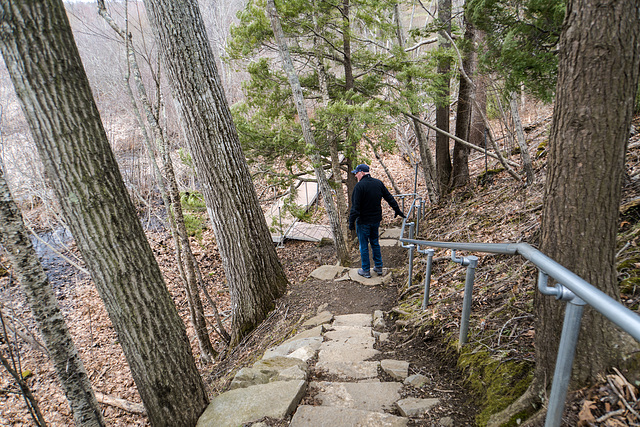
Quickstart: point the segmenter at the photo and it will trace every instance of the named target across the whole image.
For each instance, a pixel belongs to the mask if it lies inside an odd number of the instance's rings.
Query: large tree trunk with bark
[[[437,179],[436,167],[434,163],[432,154],[429,146],[427,138],[420,122],[414,118],[411,118],[411,123],[417,142],[421,161],[421,165],[425,181],[428,196],[431,203],[436,203],[439,197],[438,186],[436,185]],[[404,37],[402,25],[400,17],[399,5],[395,2],[394,7],[394,19],[396,30],[396,36],[399,48],[404,49]],[[415,116],[419,116],[418,109],[412,99],[407,99],[409,105],[410,113]],[[406,87],[410,91],[414,91],[414,86],[410,76]]]
[[[542,219],[542,251],[615,299],[619,299],[615,265],[615,253],[619,206],[625,153],[640,69],[640,0],[603,3],[596,0],[569,1],[560,44],[557,91],[550,136],[548,168]],[[617,332],[612,324],[587,308],[583,322],[573,375],[575,387],[596,379],[619,355]],[[537,293],[535,305],[537,323],[536,332],[536,377],[551,380],[560,330],[563,304]]]
[[[346,266],[350,265],[350,259],[335,203],[334,204],[331,188],[323,170],[319,153],[312,131],[299,80],[295,72],[288,48],[286,44],[277,9],[273,0],[267,0],[267,10],[276,41],[279,48],[283,64],[283,68],[288,77],[302,129],[305,142],[311,149],[310,156],[327,213],[330,221],[338,257],[341,265]]]
[[[60,310],[54,293],[50,285],[46,274],[40,263],[30,240],[20,212],[12,197],[4,176],[4,166],[0,160],[0,242],[6,251],[37,324],[58,379],[72,410],[74,421],[77,426],[105,426],[104,420],[86,371],[77,351],[69,330]]]
[[[449,121],[450,109],[449,101],[450,83],[449,74],[451,66],[449,58],[441,58],[438,63],[437,70],[441,80],[438,90],[436,101],[436,127],[449,133],[450,125]],[[451,187],[451,180],[452,166],[450,153],[449,138],[441,133],[436,133],[436,163],[439,191],[440,196],[443,197],[448,193]],[[443,29],[439,31],[439,49],[449,49],[451,46],[449,41],[451,30],[451,0],[438,0],[438,20]]]
[[[149,101],[138,63],[131,35],[119,27],[108,12],[105,5],[104,0],[97,0],[98,11],[112,28],[125,42],[127,59],[129,66],[125,74],[128,92],[134,112],[139,122],[148,156],[151,162],[164,204],[167,208],[167,216],[174,242],[177,266],[186,292],[189,305],[191,321],[196,333],[201,353],[201,360],[205,363],[211,363],[217,354],[212,346],[207,327],[202,303],[199,293],[195,270],[198,266],[192,253],[180,201],[179,192],[171,159],[165,148],[165,138],[157,116],[157,112],[154,112]],[[145,112],[146,122],[152,131],[155,142],[155,147],[151,141],[140,113],[130,85],[130,73],[129,69],[133,70],[135,86],[142,105]],[[157,162],[156,150],[160,152],[163,166],[164,176]]]
[[[190,152],[194,161],[229,285],[233,312],[231,345],[235,344],[262,321],[273,307],[275,300],[286,291],[287,280],[277,254],[255,191],[217,71],[213,53],[209,44],[197,1],[176,2],[167,0],[145,0],[145,4],[159,42],[174,96],[177,102]]]
[[[473,93],[473,89],[465,77],[462,72],[459,81],[459,90],[456,121],[455,135],[461,139],[468,140],[469,136],[473,106],[471,101]],[[470,179],[468,162],[469,148],[456,141],[454,144],[453,155],[452,187],[462,187],[468,184]],[[475,72],[476,53],[474,44],[475,40],[474,36],[475,30],[470,22],[465,17],[465,28],[462,67],[468,76],[473,76]]]
[[[65,217],[112,321],[152,425],[194,425],[208,403],[206,390],[195,364],[184,326],[166,286],[124,184],[101,121],[76,47],[62,2],[53,0],[38,2],[1,0],[0,8],[2,18],[0,47],[42,160]]]

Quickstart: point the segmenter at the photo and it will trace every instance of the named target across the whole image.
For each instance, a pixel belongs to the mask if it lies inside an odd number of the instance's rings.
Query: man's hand
[[[395,216],[393,217],[397,217],[399,216],[403,218],[406,218],[405,214],[399,209],[395,211]]]

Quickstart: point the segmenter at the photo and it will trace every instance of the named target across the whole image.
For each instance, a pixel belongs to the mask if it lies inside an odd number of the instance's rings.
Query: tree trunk
[[[76,47],[62,2],[53,0],[38,2],[1,0],[0,7],[2,19],[0,43],[5,61],[42,160],[67,222],[109,314],[152,425],[195,425],[208,402],[206,390],[195,364],[185,329],[166,286],[124,184],[101,121]]]
[[[342,0],[342,6],[338,8],[342,14],[343,58],[343,65],[345,80],[345,94],[353,90],[355,85],[351,54],[351,37],[350,14],[350,0]],[[349,172],[356,167],[354,159],[357,155],[357,141],[351,141],[351,120],[347,123],[345,140],[346,150],[345,161],[348,169],[346,184],[347,182],[347,210],[346,215],[350,212],[352,203],[352,195],[357,181],[354,174]],[[346,103],[352,104],[349,94]],[[351,233],[352,241],[355,237],[355,231]]]
[[[615,253],[618,213],[625,153],[640,69],[640,0],[602,3],[596,0],[569,1],[560,41],[557,90],[549,143],[549,157],[542,218],[542,251],[555,260],[615,299],[619,300],[615,264]],[[580,386],[592,381],[621,356],[619,333],[606,319],[587,308],[583,320],[573,373],[573,386]],[[560,333],[563,304],[536,293],[535,306],[536,320],[536,378],[551,380]]]
[[[474,94],[475,102],[472,108],[471,120],[468,141],[477,146],[485,148],[485,150],[488,148],[485,143],[485,125],[483,117],[486,116],[486,85],[487,77],[476,70],[472,77],[475,85],[475,90]],[[475,33],[476,45],[481,46],[484,40],[484,32],[476,29]]]
[[[450,82],[449,74],[451,65],[449,58],[441,58],[438,63],[437,71],[440,76],[441,81],[438,90],[436,102],[436,127],[449,133],[450,126],[449,122],[450,108],[449,102]],[[450,189],[452,168],[449,143],[449,138],[441,133],[436,133],[436,166],[438,181],[439,192],[440,196],[446,195]],[[444,28],[440,30],[438,39],[439,49],[449,49],[451,46],[448,37],[442,33],[451,34],[451,0],[438,0],[438,21]]]
[[[122,39],[125,43],[129,67],[126,72],[125,80],[135,115],[138,119],[149,158],[151,162],[164,204],[167,208],[167,214],[175,248],[176,261],[187,296],[190,312],[190,317],[198,340],[202,361],[206,363],[211,363],[217,354],[212,346],[207,329],[202,301],[199,294],[195,270],[198,266],[192,254],[184,220],[178,188],[171,159],[165,148],[164,136],[157,116],[158,112],[153,110],[149,101],[132,43],[131,35],[117,25],[108,12],[103,0],[97,0],[99,13]],[[129,83],[130,79],[129,68],[133,70],[135,84],[140,101],[143,106],[148,126],[152,129],[156,146],[151,143],[148,133],[139,111]],[[155,153],[156,148],[160,152],[163,165],[164,176],[160,170]]]
[[[524,168],[527,179],[527,184],[530,185],[535,181],[535,176],[529,151],[525,138],[523,129],[518,110],[517,99],[517,95],[515,92],[511,94],[510,106],[511,114],[513,119],[517,140],[520,150]]]
[[[29,238],[21,214],[10,193],[4,174],[4,166],[0,162],[0,242],[7,252],[8,257],[17,276],[37,324],[58,379],[69,402],[76,426],[105,426],[104,420],[86,371],[75,346],[65,320],[60,311],[56,298]]]
[[[473,89],[461,73],[459,81],[459,90],[456,120],[455,136],[468,141],[470,129],[471,117],[473,108],[471,100]],[[452,185],[454,188],[466,186],[470,181],[468,159],[470,149],[457,141],[454,143],[453,156]],[[465,32],[464,36],[465,42],[463,53],[462,66],[468,76],[472,76],[475,72],[475,66],[476,58],[474,33],[475,31],[472,24],[465,18]]]
[[[305,142],[311,149],[310,155],[318,183],[324,202],[325,206],[331,225],[338,257],[341,265],[346,266],[350,265],[350,258],[340,224],[338,215],[328,181],[324,173],[316,143],[313,135],[304,100],[300,83],[294,69],[287,45],[284,39],[284,35],[275,5],[274,0],[267,0],[267,12],[269,16],[277,44],[279,48],[283,64],[283,68],[288,77],[291,87],[294,100],[300,121]]]
[[[194,161],[229,285],[233,312],[231,345],[235,344],[264,319],[273,306],[275,300],[286,291],[287,280],[278,257],[254,188],[248,168],[218,75],[212,50],[209,44],[197,1],[174,2],[167,0],[145,0],[145,5],[161,49],[165,65],[182,120],[188,146]]]
[[[421,160],[421,164],[425,181],[428,196],[431,203],[437,203],[439,194],[439,188],[435,185],[437,176],[436,169],[426,135],[425,135],[421,125],[415,118],[411,118],[411,122],[417,142]],[[394,3],[394,15],[397,41],[400,48],[404,49],[404,39],[398,3]],[[411,114],[415,116],[419,116],[418,109],[412,100],[407,99]],[[406,87],[410,91],[414,90],[410,76]]]

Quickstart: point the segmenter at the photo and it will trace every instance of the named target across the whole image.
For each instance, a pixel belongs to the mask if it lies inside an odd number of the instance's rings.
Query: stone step
[[[306,392],[307,382],[303,380],[297,381],[279,381],[236,389],[220,394],[213,399],[198,421],[197,427],[235,427],[258,420],[266,416],[277,419],[283,419],[293,412]]]
[[[371,382],[363,383],[341,382],[311,382],[310,387],[317,390],[315,397],[323,406],[332,406],[364,410],[378,412],[384,412],[393,409],[395,402],[401,399],[400,392],[403,384],[396,382]]]
[[[347,408],[324,406],[310,406],[305,405],[298,407],[288,427],[396,427],[403,427],[408,425],[408,419],[384,413]]]
[[[356,327],[354,326],[365,327],[372,327],[372,314],[348,314],[346,315],[339,315],[334,317],[333,326],[349,326]]]
[[[364,380],[378,377],[378,369],[381,363],[377,361],[353,362],[337,361],[323,362],[319,361],[316,365],[316,369],[327,375],[343,380]]]

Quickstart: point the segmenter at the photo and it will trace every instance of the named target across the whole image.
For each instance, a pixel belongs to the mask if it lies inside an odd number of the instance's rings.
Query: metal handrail
[[[539,269],[538,286],[540,292],[568,303],[566,310],[557,358],[545,424],[545,427],[555,427],[560,426],[563,408],[567,393],[584,306],[588,304],[634,338],[640,343],[640,316],[527,243],[469,243],[415,240],[413,232],[414,224],[404,219],[400,239],[402,247],[409,248],[409,285],[412,277],[413,250],[428,254],[426,276],[431,274],[432,249],[421,249],[421,247],[452,249],[452,259],[464,265],[465,258],[455,258],[455,251],[460,250],[495,254],[520,255],[535,265]],[[469,310],[473,280],[473,275],[470,281],[468,268],[465,289],[465,305]],[[460,344],[463,344],[463,329],[465,343],[468,324],[468,314],[465,320],[464,309],[461,324]],[[425,277],[425,293],[423,303],[425,309],[428,298],[430,277]],[[405,224],[410,225],[410,238],[404,238]],[[547,277],[552,277],[557,283],[553,286],[547,286]],[[472,262],[477,257],[468,257],[466,262]]]

